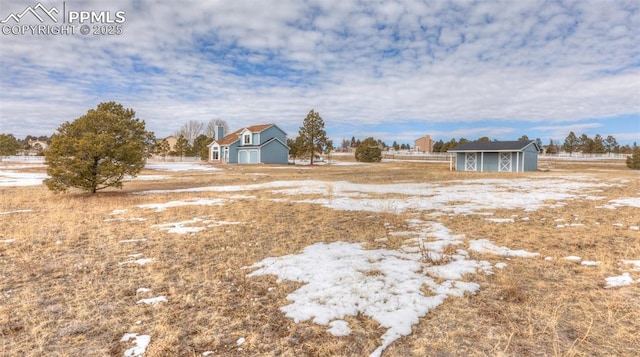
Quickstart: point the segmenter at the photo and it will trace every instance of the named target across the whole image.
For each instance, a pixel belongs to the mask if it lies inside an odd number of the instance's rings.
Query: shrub
[[[357,161],[364,162],[380,162],[382,158],[382,153],[379,144],[373,137],[369,137],[360,143],[356,149],[355,153],[355,157]]]

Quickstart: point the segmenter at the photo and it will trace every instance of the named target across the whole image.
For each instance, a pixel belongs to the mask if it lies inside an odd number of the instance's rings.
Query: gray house
[[[225,136],[222,127],[216,127],[216,139],[209,146],[209,160],[227,163],[254,164],[261,163],[266,163],[287,164],[289,148],[286,144],[286,133],[274,124],[262,124],[243,128]]]
[[[537,171],[537,159],[540,148],[535,141],[497,141],[495,142],[470,142],[459,145],[447,151],[456,154],[456,171],[462,171],[493,172],[512,172]]]

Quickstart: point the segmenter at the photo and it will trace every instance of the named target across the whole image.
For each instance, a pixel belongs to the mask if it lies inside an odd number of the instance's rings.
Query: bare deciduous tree
[[[177,137],[182,136],[188,140],[189,145],[193,145],[195,138],[202,133],[204,127],[204,123],[194,120],[190,120],[181,127],[175,135]]]
[[[211,138],[218,140],[222,138],[216,138],[215,136],[216,130],[216,126],[223,126],[225,135],[230,133],[230,129],[229,126],[225,120],[215,118],[210,120],[205,130],[205,135]]]

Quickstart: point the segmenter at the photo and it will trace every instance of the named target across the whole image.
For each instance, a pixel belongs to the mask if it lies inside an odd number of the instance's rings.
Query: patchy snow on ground
[[[589,261],[585,260],[580,263],[583,266],[597,266],[601,264],[601,262],[599,261]]]
[[[621,263],[626,265],[630,265],[633,266],[632,270],[630,271],[636,272],[640,271],[640,260],[622,260]]]
[[[168,300],[166,296],[159,296],[157,297],[142,299],[136,302],[136,304],[143,304],[152,305],[156,305],[161,302],[168,302]]]
[[[393,236],[405,239],[399,250],[367,249],[364,243],[315,243],[298,253],[279,257],[268,257],[250,266],[248,276],[275,275],[278,282],[285,280],[305,283],[286,297],[291,302],[280,310],[295,322],[308,321],[327,326],[327,332],[335,336],[349,335],[352,331],[345,317],[361,314],[379,323],[386,330],[381,337],[381,345],[370,355],[379,356],[392,343],[401,337],[411,334],[412,328],[420,319],[447,299],[475,293],[481,287],[471,279],[475,274],[491,274],[508,266],[503,262],[493,264],[486,260],[472,259],[470,252],[506,257],[532,258],[540,253],[500,246],[485,238],[467,240],[463,234],[454,234],[443,223],[409,219],[407,231],[395,231],[391,224],[386,224],[387,236],[376,240],[381,243]],[[359,184],[342,181],[334,182],[310,180],[298,181],[276,181],[257,184],[146,191],[140,194],[216,192],[228,194],[236,192],[263,191],[271,193],[273,201],[317,204],[339,210],[398,213],[428,211],[427,216],[466,214],[491,215],[493,210],[503,209],[533,211],[543,208],[562,207],[572,200],[598,200],[606,197],[596,196],[605,187],[615,187],[617,183],[603,183],[589,176],[558,176],[550,186],[549,178],[461,180],[435,183],[421,183]],[[205,218],[198,217],[179,222],[157,224],[150,227],[177,234],[196,233],[214,226],[242,223],[212,220],[212,216]],[[233,198],[206,199],[200,198],[142,205],[137,207],[159,211],[172,207],[221,204]],[[485,218],[493,223],[515,223],[517,214],[509,218]],[[583,260],[579,257],[565,257],[582,265],[595,266],[601,262]],[[560,218],[556,220],[564,227],[582,226],[575,216],[571,224]],[[317,269],[317,261],[323,261],[323,269]],[[455,251],[445,248],[455,245]],[[527,216],[518,220],[527,221]]]
[[[19,172],[11,170],[0,169],[0,187],[7,187],[32,186],[41,185],[48,176],[43,173],[27,173]]]
[[[233,192],[259,190],[267,190],[274,194],[286,196],[312,195],[324,197],[298,200],[294,202],[318,204],[334,209],[346,210],[400,213],[409,210],[430,210],[458,214],[477,214],[488,210],[505,209],[521,209],[527,211],[532,211],[553,205],[547,201],[565,204],[564,200],[572,200],[587,197],[593,191],[613,185],[595,181],[587,177],[576,176],[568,178],[556,178],[553,185],[549,185],[547,179],[485,179],[431,183],[360,184],[342,181],[332,182],[311,180],[297,181],[277,181],[248,185],[216,186],[169,190],[156,190],[140,192],[143,194],[152,194],[196,192]],[[381,195],[393,195],[394,197],[378,197]]]
[[[136,264],[141,266],[151,262],[153,261],[153,258],[142,258],[140,259],[127,261],[123,262],[119,262],[119,265]]]
[[[495,245],[491,242],[485,239],[481,239],[477,240],[469,240],[469,250],[474,251],[480,253],[486,253],[503,256],[514,257],[534,257],[539,256],[539,253],[534,253],[523,250],[513,250],[506,247],[500,247]]]
[[[563,258],[565,260],[575,262],[579,262],[583,259],[581,257],[577,256],[567,256]]]
[[[197,233],[206,230],[207,228],[223,226],[228,225],[235,225],[240,224],[243,222],[222,221],[218,221],[196,217],[192,219],[179,222],[175,222],[152,225],[151,228],[157,228],[168,233],[181,234],[193,233]]]
[[[608,277],[604,279],[606,283],[605,288],[610,288],[626,286],[633,284],[634,282],[633,278],[631,277],[629,273],[626,272],[619,276]]]
[[[124,357],[136,357],[143,356],[151,340],[151,336],[147,335],[139,335],[136,333],[127,333],[121,338],[120,342],[128,342],[133,339],[133,343],[135,346],[126,350],[124,353]]]
[[[147,240],[146,238],[143,238],[139,239],[132,239],[120,240],[120,243],[135,243],[146,242]]]
[[[158,203],[138,205],[137,207],[144,209],[152,209],[158,212],[163,211],[168,208],[188,206],[201,206],[222,205],[225,201],[222,199],[210,199],[198,198],[194,198],[189,200],[176,201],[172,201],[163,203]]]
[[[16,210],[0,212],[0,215],[6,215],[20,213],[28,213],[33,212],[33,210],[27,209],[23,210]]]
[[[455,235],[440,222],[425,222],[415,219],[409,221],[409,227],[415,229],[413,237],[405,240],[401,250],[367,250],[362,243],[318,243],[307,247],[301,253],[278,257],[269,257],[249,267],[254,270],[247,276],[276,275],[279,283],[285,280],[307,283],[286,297],[293,303],[280,308],[287,316],[297,322],[310,320],[317,324],[330,326],[327,331],[336,336],[348,335],[351,331],[344,317],[362,314],[378,322],[386,331],[382,336],[382,343],[370,356],[379,356],[392,343],[401,337],[411,334],[412,327],[432,309],[440,305],[449,297],[463,297],[465,293],[475,293],[481,286],[466,279],[475,274],[493,274],[491,262],[469,259],[467,250],[457,249],[455,254],[443,255],[443,248],[449,245],[463,245],[464,235]],[[538,256],[533,253],[496,246],[487,240],[482,240],[486,253],[522,257]],[[317,261],[323,261],[323,269],[317,269]]]
[[[612,209],[617,209],[617,208],[626,206],[631,207],[640,208],[640,197],[629,197],[631,198],[626,198],[610,200],[608,204],[600,206],[597,207],[599,208]]]
[[[485,218],[484,220],[496,223],[513,223],[516,221],[512,218]]]

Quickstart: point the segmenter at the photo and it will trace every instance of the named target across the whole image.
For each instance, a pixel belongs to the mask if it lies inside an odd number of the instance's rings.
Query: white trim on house
[[[261,163],[260,158],[260,149],[238,149],[238,161],[237,159],[238,164],[248,164]],[[255,155],[255,162],[252,161],[252,153],[256,154]],[[244,162],[242,159],[243,155],[245,158]]]
[[[246,130],[247,131],[243,131],[242,136],[242,145],[252,145],[252,134],[250,131]]]

